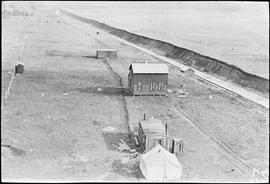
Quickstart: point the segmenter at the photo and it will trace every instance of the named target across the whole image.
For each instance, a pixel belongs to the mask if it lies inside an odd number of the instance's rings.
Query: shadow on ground
[[[91,56],[90,54],[90,56],[80,55],[77,53],[67,52],[54,50],[50,50],[46,52],[46,56],[55,56],[70,57],[78,57],[89,58],[93,58],[97,59],[96,55]]]
[[[126,157],[127,161],[123,163],[123,160],[119,159],[113,161],[112,166],[112,172],[127,177],[138,178],[136,179],[144,178],[140,170],[139,165],[139,159],[131,159],[128,157]],[[111,132],[103,132],[102,135],[105,141],[108,150],[112,150],[119,151],[113,145],[119,146],[119,144],[121,142],[121,138],[131,149],[139,149],[136,145],[134,139],[134,135],[132,134],[127,133]],[[126,153],[129,151],[122,151]]]
[[[131,161],[127,163],[122,163],[122,162],[119,158],[118,160],[114,160],[114,162],[112,164],[112,172],[113,172],[126,177],[130,177],[140,179],[144,178],[144,177],[140,170],[139,165],[139,160],[135,161]]]
[[[113,95],[120,96],[118,95],[130,96],[130,94],[128,88],[124,88],[108,87],[88,87],[84,88],[77,88],[74,90],[84,93],[92,93],[108,95]]]
[[[97,59],[97,56],[95,55],[93,56],[82,56],[80,57],[88,58],[92,58]]]

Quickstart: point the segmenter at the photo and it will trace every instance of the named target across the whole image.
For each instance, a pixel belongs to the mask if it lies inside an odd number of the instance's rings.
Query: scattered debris
[[[129,147],[128,149],[124,144],[120,143],[119,142],[119,147],[118,147],[121,151],[121,152],[125,150],[129,151]]]
[[[65,96],[73,94],[73,92],[69,92],[71,93],[66,93],[62,94],[65,95]]]
[[[116,145],[112,144],[113,146],[121,152],[123,151],[119,149]]]
[[[121,138],[120,140],[130,151],[131,149]]]
[[[116,129],[114,127],[108,126],[109,127],[105,127],[101,130],[108,132],[114,132]]]
[[[137,138],[138,137],[134,137],[136,146],[139,146],[139,142]]]
[[[97,88],[97,92],[98,90],[99,92],[103,91],[103,88]]]
[[[178,97],[183,98],[189,97],[188,96],[189,92],[187,92],[181,89],[177,89],[179,90],[176,90],[175,97],[180,98]]]
[[[125,151],[125,150],[133,153],[137,151],[134,149],[132,149],[125,143],[126,142],[121,139],[120,140],[122,142],[119,142],[119,146],[117,146],[113,144],[112,145],[121,152]]]

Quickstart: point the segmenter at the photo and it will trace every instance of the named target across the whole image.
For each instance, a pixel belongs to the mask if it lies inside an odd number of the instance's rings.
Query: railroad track
[[[247,90],[243,88],[230,83],[219,79],[208,74],[201,72],[198,70],[189,67],[176,61],[161,55],[157,54],[152,51],[145,48],[139,46],[116,36],[112,35],[109,33],[96,27],[96,25],[92,25],[90,22],[90,25],[94,26],[102,33],[121,42],[133,47],[139,50],[149,54],[154,57],[159,59],[178,68],[182,71],[187,71],[185,70],[191,69],[195,71],[194,75],[197,77],[201,78],[203,80],[213,84],[222,89],[224,89],[231,92],[244,97],[245,98],[258,104],[268,109],[269,109],[269,99],[266,98],[256,94],[256,93]],[[84,23],[88,23],[86,20],[88,19],[78,15],[76,15],[76,14],[63,9],[60,9],[60,11],[73,18],[74,18],[72,15],[79,16],[76,19]]]

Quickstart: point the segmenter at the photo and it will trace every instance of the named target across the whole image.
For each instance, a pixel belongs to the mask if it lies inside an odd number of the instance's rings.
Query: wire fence
[[[1,103],[1,108],[2,110],[7,103],[8,98],[10,95],[11,88],[15,78],[16,74],[16,70],[14,69],[12,69],[11,78],[9,82],[9,84],[7,90],[6,90],[4,99],[2,105]],[[25,43],[28,37],[26,36],[28,35],[25,35],[22,48],[18,58],[17,64],[19,62],[23,64],[25,63],[22,60],[21,62],[22,55],[24,51],[25,45]]]

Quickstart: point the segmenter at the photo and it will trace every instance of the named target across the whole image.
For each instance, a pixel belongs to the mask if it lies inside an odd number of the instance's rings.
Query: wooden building
[[[24,65],[25,64],[21,63],[18,62],[15,66],[15,75],[16,73],[23,74],[24,72]]]
[[[153,148],[158,144],[159,144],[168,151],[175,154],[181,154],[183,151],[183,140],[170,137],[167,132],[167,129],[159,119],[156,119],[152,117],[148,119],[145,119],[139,122],[138,139],[139,143],[142,148],[144,153],[149,151]]]
[[[117,51],[112,49],[98,49],[96,55],[97,58],[100,59],[106,58],[108,57],[110,59],[116,59],[117,57]]]
[[[156,63],[132,63],[129,68],[128,80],[128,84],[129,92],[133,95],[166,95],[167,93],[168,77],[169,69],[168,71],[168,67],[166,64]]]

